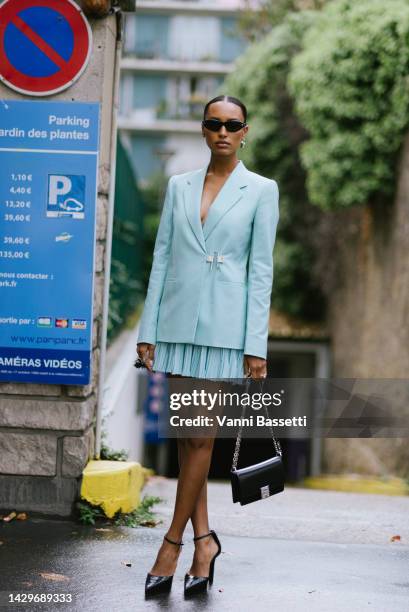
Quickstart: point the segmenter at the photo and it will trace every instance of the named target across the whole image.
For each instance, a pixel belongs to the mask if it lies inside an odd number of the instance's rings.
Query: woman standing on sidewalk
[[[197,379],[232,379],[247,376],[262,378],[267,376],[266,360],[269,312],[273,277],[273,251],[279,214],[277,182],[249,171],[237,157],[237,150],[245,145],[247,111],[242,101],[230,96],[219,96],[206,103],[202,125],[202,134],[211,153],[209,165],[198,170],[172,176],[169,180],[157,235],[147,295],[138,335],[137,352],[150,371],[166,372],[169,377],[179,376]],[[215,437],[200,438],[178,438],[179,478],[173,518],[153,566],[147,576],[145,590],[146,594],[170,591],[187,521],[191,519],[194,532],[195,552],[190,570],[185,576],[185,594],[193,594],[207,589],[207,584],[212,584],[215,560],[222,550],[216,532],[209,530],[207,503],[207,479]]]

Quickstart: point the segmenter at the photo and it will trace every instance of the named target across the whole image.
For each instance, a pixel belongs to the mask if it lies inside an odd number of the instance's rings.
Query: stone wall
[[[115,52],[117,32],[117,22],[114,14],[104,19],[90,21],[93,34],[93,49],[87,69],[72,87],[47,100],[101,102],[101,124],[97,208],[96,257],[94,303],[92,370],[92,380],[88,386],[51,385],[16,383],[0,383],[0,510],[24,510],[64,516],[71,514],[74,501],[78,495],[82,471],[94,449],[94,427],[97,398],[99,353],[104,281],[104,259],[106,238],[108,199],[110,183],[110,155],[112,138],[117,138],[112,133],[112,119],[118,105],[114,91]],[[1,85],[0,99],[30,99]]]
[[[342,378],[395,379],[408,379],[409,373],[409,134],[405,140],[397,169],[396,194],[390,200],[374,201],[357,208],[324,215],[315,241],[321,253],[316,270],[326,291],[329,302],[328,326],[332,340],[332,376]],[[326,439],[324,446],[324,467],[329,473],[346,471],[375,475],[395,474],[409,477],[409,446],[407,438],[389,439],[362,439]],[[408,416],[409,394],[401,403],[402,411]]]

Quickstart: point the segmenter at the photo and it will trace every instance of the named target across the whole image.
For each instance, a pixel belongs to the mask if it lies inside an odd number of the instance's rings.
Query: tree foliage
[[[312,272],[317,253],[316,227],[328,210],[344,208],[391,196],[395,187],[396,164],[409,122],[409,0],[330,0],[304,3],[300,0],[262,1],[263,10],[247,22],[249,40],[257,39],[237,62],[235,71],[228,77],[221,92],[239,96],[249,109],[249,129],[243,160],[253,170],[277,180],[280,190],[280,217],[275,254],[275,272],[273,305],[286,312],[307,318],[319,316],[323,302]]]
[[[409,120],[409,2],[405,0],[360,0],[337,0],[329,3],[308,28],[302,43],[303,50],[293,58],[288,82],[289,90],[295,101],[296,112],[309,134],[309,139],[300,146],[301,158],[307,174],[307,185],[310,201],[326,209],[349,206],[363,203],[376,196],[390,196],[394,189],[397,158]]]
[[[240,13],[238,22],[243,36],[251,42],[257,41],[262,36],[270,32],[272,27],[281,24],[288,14],[300,11],[311,10],[319,10],[326,4],[327,0],[243,0],[242,5],[243,9]]]

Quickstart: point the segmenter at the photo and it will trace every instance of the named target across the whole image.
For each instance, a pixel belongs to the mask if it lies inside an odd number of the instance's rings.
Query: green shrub
[[[91,504],[84,499],[77,501],[75,505],[77,520],[84,525],[95,525],[102,522],[106,524],[136,528],[140,526],[154,527],[163,521],[157,519],[152,507],[165,501],[158,497],[145,495],[136,509],[128,513],[118,511],[112,519],[108,518],[105,513],[102,507]]]
[[[307,173],[307,186],[310,200],[326,210],[364,203],[376,195],[391,196],[394,189],[397,158],[409,121],[409,4],[407,0],[338,0],[329,3],[316,17],[303,38],[303,51],[293,58],[288,83],[289,90],[295,99],[296,112],[309,133],[309,140],[301,144],[301,158]]]

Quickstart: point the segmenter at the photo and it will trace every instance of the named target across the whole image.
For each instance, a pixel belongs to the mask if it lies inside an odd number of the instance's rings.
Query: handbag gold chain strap
[[[241,417],[241,424],[239,428],[236,440],[235,448],[233,456],[232,470],[236,470],[238,461],[239,454],[242,435],[243,424],[242,424],[245,414],[246,406],[244,404]],[[272,437],[275,451],[277,456],[282,456],[282,451],[280,443],[275,437],[272,425],[269,425],[271,435]],[[246,381],[246,391],[247,393],[250,385],[251,379]],[[268,420],[270,418],[266,406],[264,405],[265,412]],[[264,381],[262,378],[261,383],[261,392],[264,386]]]

